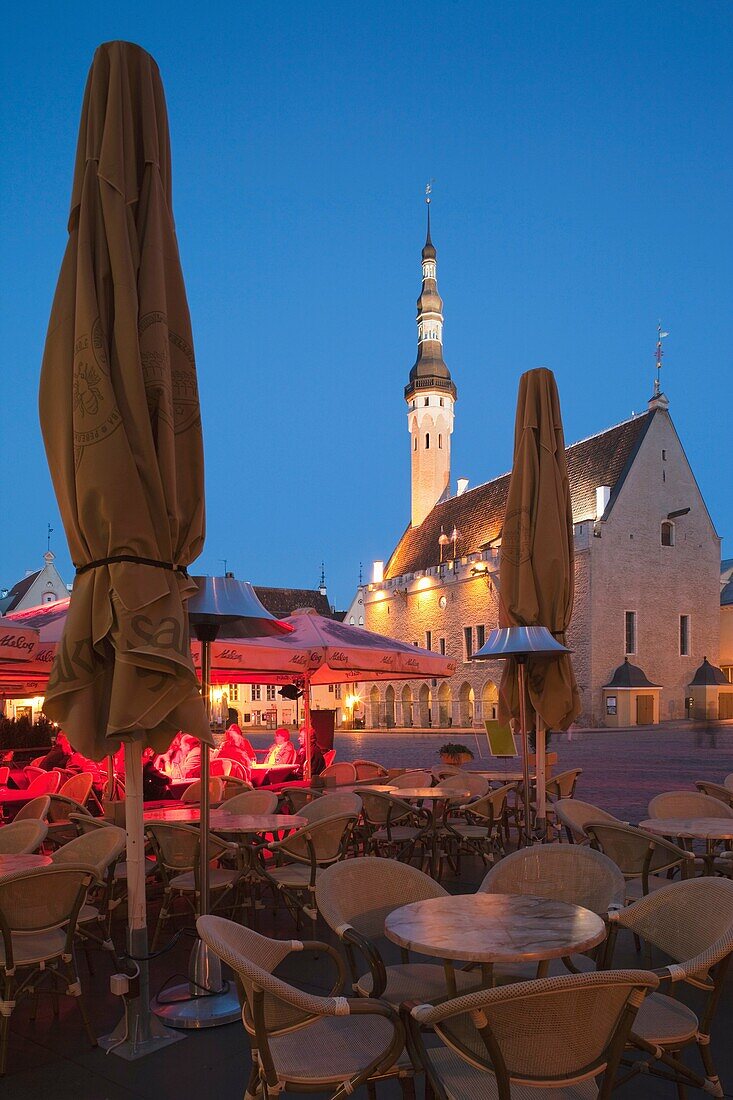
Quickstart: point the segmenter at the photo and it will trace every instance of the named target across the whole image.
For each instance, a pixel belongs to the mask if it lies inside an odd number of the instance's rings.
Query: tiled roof
[[[15,584],[9,591],[7,596],[3,598],[1,609],[2,614],[6,614],[15,608],[28,591],[40,574],[41,569],[31,573]]]
[[[320,614],[327,617],[332,617],[332,612],[327,597],[316,590],[266,587],[255,586],[255,593],[267,610],[278,618],[283,618],[289,615],[298,608],[313,608]]]
[[[720,668],[711,664],[705,656],[702,664],[699,666],[690,682],[689,686],[729,686],[729,682],[727,678]]]
[[[627,657],[624,662],[617,668],[608,684],[604,685],[605,688],[635,688],[658,687],[659,685],[653,684],[647,677],[641,668],[630,663]]]
[[[725,584],[721,592],[721,599],[720,597],[721,606],[729,606],[733,605],[733,578]]]
[[[437,504],[419,527],[406,530],[386,566],[385,575],[387,579],[429,568],[439,563],[439,538],[442,528],[449,537],[454,527],[458,530],[456,552],[459,557],[480,551],[501,537],[510,475],[505,475]],[[568,447],[566,451],[575,522],[595,518],[596,488],[604,485],[612,488],[611,498],[606,511],[608,515],[654,414],[652,410]]]

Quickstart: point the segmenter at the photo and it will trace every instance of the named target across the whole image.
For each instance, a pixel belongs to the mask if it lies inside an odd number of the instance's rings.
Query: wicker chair
[[[446,896],[447,891],[422,871],[397,861],[373,857],[364,857],[337,863],[323,871],[316,882],[316,903],[322,917],[339,938],[345,950],[351,973],[354,991],[364,997],[378,997],[397,1007],[405,1000],[431,1000],[447,996],[445,968],[442,964],[404,961],[396,965],[385,965],[377,941],[384,941],[384,921],[393,910],[416,901]],[[477,978],[463,971],[457,971],[455,977],[461,992],[478,986]],[[370,969],[360,975],[357,954],[366,960]]]
[[[458,770],[440,781],[440,785],[448,789],[452,788],[470,791],[468,800],[482,798],[489,792],[490,786],[489,780],[482,776]],[[463,803],[465,799],[461,798],[459,802]]]
[[[429,787],[433,785],[433,777],[431,772],[422,770],[415,770],[406,772],[390,779],[390,786],[400,788]]]
[[[80,772],[75,774],[63,782],[58,791],[58,795],[64,797],[71,799],[84,806],[89,798],[92,790],[94,776],[89,772]]]
[[[155,950],[160,932],[170,916],[175,900],[180,897],[185,899],[197,916],[200,897],[200,831],[198,827],[172,823],[148,822],[145,826],[145,831],[151,842],[156,857],[157,867],[164,886],[163,900],[159,913],[151,948]],[[236,908],[237,894],[241,875],[240,871],[219,867],[210,867],[208,874],[213,908],[221,907],[225,902],[231,902],[232,909]],[[237,858],[237,845],[224,842],[220,837],[209,834],[209,850],[211,861],[216,860],[225,855]]]
[[[733,807],[733,790],[723,785],[705,781],[696,781],[695,786],[698,791],[723,802],[727,805]]]
[[[279,795],[281,801],[284,807],[290,812],[295,814],[299,814],[303,806],[322,796],[323,791],[311,788],[298,786],[285,786],[280,788]]]
[[[61,781],[61,777],[59,771],[48,771],[36,776],[31,780],[25,793],[31,798],[42,795],[53,794],[58,791]]]
[[[257,850],[262,857],[257,866],[262,885],[270,886],[275,897],[280,897],[299,925],[301,911],[315,921],[317,917],[315,894],[316,882],[323,868],[337,862],[345,857],[351,834],[358,818],[358,812],[343,813],[322,817],[294,831],[284,839],[265,842]],[[312,803],[304,811],[319,805],[325,798]],[[267,853],[272,859],[264,858]]]
[[[201,795],[201,779],[196,779],[184,790],[180,800],[184,803],[199,803]],[[213,806],[219,803],[223,800],[223,781],[222,777],[214,777],[209,779],[209,790],[210,802]]]
[[[274,792],[266,790],[252,790],[238,794],[224,802],[221,807],[221,811],[225,813],[248,814],[272,814],[276,812],[278,801],[278,795]]]
[[[724,779],[723,785],[729,790],[733,791],[733,773],[729,773]]]
[[[672,883],[612,915],[607,960],[612,959],[617,929],[627,929],[674,961],[654,971],[670,994],[656,993],[645,1003],[634,1025],[631,1040],[633,1046],[647,1054],[652,1062],[661,1061],[682,1086],[690,1080],[690,1071],[673,1056],[685,1047],[696,1043],[704,1066],[705,1080],[699,1078],[691,1082],[718,1096],[723,1095],[711,1052],[710,1033],[733,950],[733,884],[727,879],[705,877]],[[676,985],[683,983],[705,994],[704,1008],[699,1017],[678,999]]]
[[[670,875],[677,869],[684,879],[694,871],[695,854],[658,836],[627,825],[605,822],[587,823],[586,828],[592,847],[604,853],[618,866],[626,881],[625,898],[628,903],[670,884]]]
[[[50,798],[47,794],[32,799],[20,808],[13,819],[14,821],[23,820],[46,820],[50,805]]]
[[[226,777],[231,773],[233,761],[226,758],[215,758],[210,761],[210,776],[220,778]]]
[[[352,762],[356,772],[357,782],[366,780],[383,779],[388,777],[388,770],[378,763],[371,761],[359,759]]]
[[[424,1067],[431,1092],[442,1100],[528,1100],[532,1097],[549,1100],[609,1100],[623,1049],[644,995],[658,986],[658,980],[652,972],[628,970],[550,978],[470,993],[438,1004],[406,1006],[405,1016],[417,1056]],[[432,1028],[442,1045],[429,1047],[424,1041],[425,1028]],[[600,1089],[593,1079],[603,1074]]]
[[[504,855],[502,832],[506,830],[507,798],[509,793],[515,789],[515,784],[511,783],[495,789],[477,800],[466,805],[463,819],[457,820],[450,819],[446,824],[445,835],[449,842],[452,837],[456,838],[459,853],[463,850],[480,856],[484,864]]]
[[[18,821],[14,821],[0,828],[0,854],[14,854],[21,855],[35,853],[41,846],[47,835],[48,830],[45,822],[37,819],[29,819]]]
[[[0,787],[3,787],[7,785],[10,774],[10,766],[4,765],[0,767]]]
[[[74,959],[73,946],[78,916],[95,875],[86,867],[65,866],[45,868],[3,876],[0,882],[0,936],[3,950],[0,956],[0,980],[2,984],[2,1011],[0,1015],[0,1076],[5,1073],[10,1020],[17,1002],[22,996],[46,991],[44,987],[49,982],[54,1000],[60,993],[76,998],[91,1045],[97,1045],[83,1004],[80,979]]]
[[[95,898],[86,902],[78,915],[78,932],[85,941],[90,940],[96,942],[111,954],[116,964],[120,964],[110,936],[114,882],[114,868],[126,845],[126,831],[111,824],[84,833],[57,849],[51,857],[54,865],[83,865],[94,868],[96,873]]]
[[[83,815],[92,816],[83,804],[72,797],[60,793],[49,795],[50,801],[48,816],[49,831],[48,840],[54,846],[63,845],[78,835],[78,830],[72,819],[72,814],[76,817]]]
[[[298,815],[306,818],[311,824],[328,817],[340,815],[352,815],[358,818],[362,808],[362,800],[359,794],[347,792],[335,792],[333,793],[323,793],[321,797],[306,804],[298,810]]]
[[[323,769],[318,778],[324,781],[331,781],[331,785],[344,785],[356,783],[357,778],[357,772],[355,767],[352,763],[344,761],[340,761],[331,764]]]
[[[649,817],[658,819],[675,818],[685,819],[704,818],[733,818],[733,809],[718,799],[697,791],[693,792],[682,790],[662,793],[651,799],[648,808]]]
[[[275,968],[293,953],[312,949],[324,954],[330,949],[324,944],[273,940],[217,916],[202,916],[196,924],[202,940],[236,973],[244,992],[243,1022],[251,1044],[253,1066],[244,1100],[287,1092],[326,1092],[334,1098],[350,1095],[363,1084],[398,1077],[407,1096],[414,1096],[412,1062],[404,1055],[404,1028],[395,1010],[384,1002],[375,999],[313,996],[273,975]]]
[[[410,861],[419,838],[429,821],[428,813],[390,794],[363,789],[360,796],[363,804],[364,833],[363,838],[365,851],[388,856],[400,860]]]
[[[224,801],[246,791],[253,789],[252,784],[246,780],[237,776],[230,774],[231,775],[219,777],[222,783],[223,793],[222,797]]]
[[[579,778],[582,773],[582,769],[577,768],[564,771],[547,780],[546,785],[546,794],[548,800],[554,803],[562,799],[570,799],[574,798],[577,784]]]
[[[553,809],[558,823],[565,828],[567,838],[570,843],[586,844],[590,841],[585,829],[585,825],[590,822],[604,822],[622,824],[619,819],[605,811],[589,803],[574,798],[572,799],[562,799],[553,804]]]

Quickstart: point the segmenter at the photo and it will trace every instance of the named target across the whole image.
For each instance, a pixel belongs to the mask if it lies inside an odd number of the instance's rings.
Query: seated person
[[[275,730],[274,743],[268,749],[264,762],[264,766],[270,768],[276,766],[280,766],[295,763],[296,755],[296,751],[290,740],[290,732],[285,728],[281,727]]]
[[[143,767],[142,771],[143,779],[143,801],[156,801],[175,797],[169,789],[171,782],[171,778],[157,769],[155,765],[155,753],[153,749],[145,748],[142,755]]]
[[[189,734],[182,734],[180,740],[180,757],[177,764],[182,779],[193,779],[200,778],[201,760],[201,745],[199,739]]]
[[[227,759],[237,762],[247,768],[254,758],[254,753],[251,746],[236,723],[232,723],[225,732],[223,742],[216,752],[212,753],[212,758]]]
[[[315,734],[311,730],[310,737],[310,748],[311,776],[317,776],[323,771],[326,765],[322,752],[315,738]],[[305,775],[305,768],[307,755],[306,748],[308,732],[305,726],[299,730],[299,748],[296,754],[296,761],[298,769],[301,775]]]
[[[59,730],[54,744],[47,754],[38,760],[37,766],[42,769],[48,771],[52,770],[56,768],[65,769],[71,756],[74,751],[70,743],[63,732]]]

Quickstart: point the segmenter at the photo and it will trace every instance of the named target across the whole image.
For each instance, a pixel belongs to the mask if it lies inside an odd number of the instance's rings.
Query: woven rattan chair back
[[[725,804],[718,799],[697,791],[687,791],[683,790],[661,793],[650,800],[648,808],[649,817],[658,819],[733,818],[733,808]]]
[[[561,799],[570,799],[574,798],[575,791],[579,777],[582,773],[582,769],[570,769],[560,773],[547,781],[546,786],[546,793],[548,798],[555,802]]]
[[[224,801],[248,790],[253,790],[251,783],[237,775],[232,774],[220,777],[223,789],[223,793],[222,797]]]
[[[353,762],[356,773],[357,781],[369,780],[385,778],[388,776],[388,771],[381,765],[375,762],[366,760],[357,760]]]
[[[181,801],[185,803],[199,803],[201,794],[201,780],[197,779],[190,784],[184,791],[181,797]],[[221,802],[223,797],[223,781],[221,777],[214,777],[209,779],[210,802],[214,804]]]
[[[469,798],[481,798],[487,794],[490,786],[489,782],[485,777],[465,772],[459,771],[447,776],[441,781],[440,785],[449,789],[454,788],[460,790],[466,790],[470,791]]]
[[[628,970],[571,975],[523,982],[472,993],[447,1001],[436,1007],[425,1005],[413,1009],[412,1018],[424,1026],[431,1025],[438,1036],[464,1061],[496,1072],[500,1082],[498,1095],[509,1095],[509,1081],[522,1085],[552,1086],[560,1091],[563,1086],[607,1072],[599,1097],[609,1097],[613,1080],[634,1015],[646,993],[660,984],[652,972]]]
[[[311,863],[311,851],[318,866],[325,866],[344,857],[347,841],[358,815],[351,813],[327,817],[299,829],[283,840],[277,843],[277,850],[289,858],[298,862]]]
[[[46,794],[32,799],[20,808],[14,817],[14,821],[25,820],[46,820],[50,806],[50,797]]]
[[[431,787],[433,781],[433,777],[430,771],[424,771],[416,770],[406,772],[390,779],[390,786],[401,788]]]
[[[91,793],[93,782],[93,775],[89,772],[80,772],[65,781],[60,787],[58,791],[59,795],[70,798],[84,806]]]
[[[38,850],[46,837],[48,830],[46,823],[37,819],[28,819],[19,821],[14,821],[0,828],[0,854],[32,854]]]
[[[510,894],[534,895],[584,907],[604,917],[610,908],[623,904],[625,896],[625,880],[619,869],[607,856],[586,846],[549,844],[520,849],[503,858],[488,872],[479,888],[479,892]]]
[[[77,913],[94,878],[93,872],[87,867],[69,865],[61,867],[51,866],[7,875],[0,879],[0,925],[14,933],[35,933],[49,931],[62,927]]]
[[[48,819],[50,824],[68,822],[72,813],[83,815],[90,813],[83,804],[68,796],[58,793],[49,796],[50,802],[48,814]]]
[[[363,807],[364,820],[369,827],[378,828],[387,824],[396,824],[414,816],[415,807],[397,797],[384,792],[372,792],[365,788],[360,795]]]
[[[109,866],[117,860],[126,847],[126,831],[116,826],[108,826],[84,834],[71,840],[56,850],[51,857],[55,865],[66,864],[87,865],[95,868],[98,880],[102,880]]]
[[[252,790],[238,794],[224,802],[222,806],[222,811],[227,813],[250,814],[272,814],[276,812],[278,801],[278,796],[276,792],[265,790]]]
[[[646,874],[659,873],[678,867],[686,871],[695,856],[678,846],[655,835],[627,825],[603,822],[586,824],[586,829],[592,845],[611,859],[626,878],[638,878]]]
[[[319,778],[322,780],[328,780],[337,785],[344,785],[356,782],[357,778],[357,772],[355,767],[352,763],[344,761],[340,761],[331,764],[325,768],[320,774]]]
[[[410,865],[395,860],[367,856],[334,864],[322,872],[316,883],[316,898],[318,910],[329,926],[338,933],[347,924],[367,938],[374,939],[384,936],[384,923],[387,916],[395,909],[413,902],[445,896],[448,892],[428,875]]]
[[[723,785],[706,781],[696,781],[695,784],[697,790],[711,797],[718,799],[729,806],[733,806],[733,790]]]
[[[31,781],[26,791],[27,795],[31,797],[48,794],[53,794],[57,792],[59,788],[61,780],[60,772],[54,770],[37,776]]]
[[[620,823],[618,818],[592,804],[574,798],[570,799],[561,799],[554,803],[553,809],[558,821],[566,830],[568,837],[573,843],[582,844],[587,843],[589,838],[585,830],[585,825],[590,822],[599,822]]]
[[[285,786],[280,788],[279,796],[283,803],[287,804],[293,813],[299,814],[302,808],[321,796],[323,791],[311,788],[296,786]]]
[[[475,818],[480,818],[490,827],[503,818],[508,794],[516,788],[516,784],[510,783],[490,791],[482,797],[469,803],[470,817]]]
[[[305,817],[309,823],[314,823],[325,818],[346,814],[358,817],[361,811],[362,802],[360,794],[341,792],[334,793],[325,793],[319,798],[304,805],[297,811],[299,816]]]
[[[679,965],[695,960],[691,967],[687,967],[688,975],[704,979],[710,968],[728,956],[733,949],[733,883],[729,879],[707,876],[672,883],[647,895],[614,915],[615,923],[630,930],[674,960]]]

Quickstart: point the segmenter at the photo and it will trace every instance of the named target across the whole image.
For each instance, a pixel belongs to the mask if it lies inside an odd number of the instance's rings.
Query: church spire
[[[430,206],[431,202],[431,184],[426,187],[427,225],[426,241],[422,251],[422,283],[421,292],[417,300],[417,315],[418,349],[416,361],[410,373],[408,385],[405,389],[405,397],[409,401],[416,391],[427,387],[440,389],[456,398],[456,389],[443,358],[443,302],[437,290],[437,253],[431,238]]]

